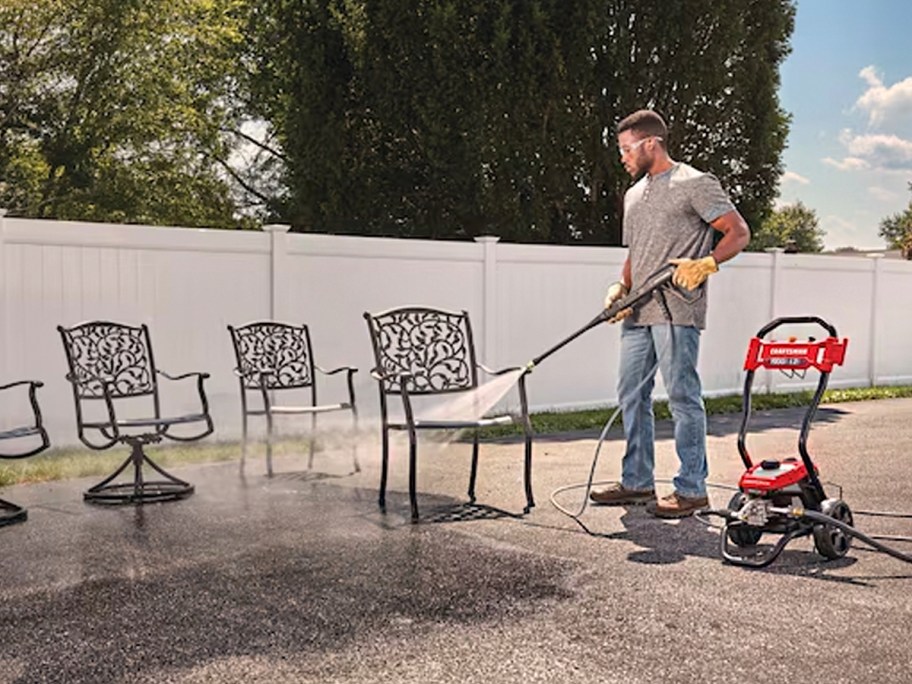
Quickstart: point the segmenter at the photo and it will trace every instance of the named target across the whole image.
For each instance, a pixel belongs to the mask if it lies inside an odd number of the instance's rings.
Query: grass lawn
[[[102,452],[92,451],[84,447],[69,447],[49,450],[31,458],[19,460],[0,460],[0,487],[14,484],[93,476],[104,476],[112,472],[128,455],[128,448],[121,447]],[[193,445],[165,446],[154,448],[154,461],[165,468],[181,464],[235,460],[240,458],[240,444],[236,442],[203,442]],[[601,430],[614,407],[568,412],[546,412],[533,414],[532,423],[536,434],[547,434]],[[912,386],[884,386],[880,387],[827,390],[822,403],[827,403],[912,397]],[[812,390],[793,393],[753,395],[752,405],[754,411],[807,406],[813,397]],[[742,409],[740,395],[704,399],[708,415],[740,413]],[[483,438],[493,439],[522,434],[516,425],[505,425],[482,430]],[[289,439],[275,445],[274,454],[301,453],[306,449],[306,441]],[[657,419],[670,418],[667,402],[656,402],[655,413]],[[251,442],[248,457],[252,459],[263,458],[263,444]]]

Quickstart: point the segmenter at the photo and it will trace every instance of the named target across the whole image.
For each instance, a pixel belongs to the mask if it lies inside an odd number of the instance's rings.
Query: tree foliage
[[[889,249],[899,249],[905,259],[912,259],[912,200],[905,211],[888,216],[881,221],[878,234],[886,240]],[[909,183],[909,190],[912,191],[912,183]]]
[[[235,210],[224,175],[217,170],[229,156],[224,131],[233,128],[237,113],[231,105],[233,59],[240,37],[238,0],[0,0],[0,204],[15,214],[38,217],[180,225],[235,225]]]
[[[636,109],[652,106],[664,115],[672,128],[671,153],[718,174],[751,224],[760,225],[775,197],[788,121],[778,104],[778,67],[787,54],[795,7],[787,0],[580,0],[570,3],[559,0],[266,0],[256,8],[250,30],[261,115],[273,124],[287,161],[287,193],[275,213],[301,230],[464,238],[486,233],[523,241],[619,243],[619,205],[628,181],[617,158],[613,131],[618,119]]]
[[[0,203],[19,215],[190,225],[233,226],[241,215],[291,223],[295,230],[463,239],[487,233],[518,241],[619,244],[622,195],[629,182],[616,153],[614,129],[618,120],[638,108],[654,107],[670,122],[672,155],[718,175],[753,228],[761,224],[775,197],[788,121],[778,102],[779,71],[793,26],[794,0],[248,0],[0,0]],[[241,149],[253,152],[239,165]]]
[[[752,234],[748,251],[763,251],[769,248],[779,247],[791,252],[812,253],[821,252],[824,246],[823,239],[826,233],[818,224],[818,218],[815,211],[806,207],[802,202],[798,202],[774,210]]]

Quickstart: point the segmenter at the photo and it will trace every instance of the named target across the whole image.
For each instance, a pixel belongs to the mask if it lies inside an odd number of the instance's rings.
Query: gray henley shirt
[[[628,246],[633,291],[639,287],[647,278],[674,258],[703,258],[712,250],[714,229],[708,224],[735,208],[716,177],[683,163],[675,163],[671,169],[651,177],[647,174],[627,191],[624,202],[623,233],[624,244]],[[674,324],[706,328],[707,287],[705,282],[696,292],[679,295],[674,291],[665,295]],[[657,301],[650,299],[625,320],[623,324],[640,326],[666,323],[666,319]]]

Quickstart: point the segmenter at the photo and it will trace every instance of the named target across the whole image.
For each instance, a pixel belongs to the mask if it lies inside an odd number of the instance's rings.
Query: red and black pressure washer
[[[816,316],[778,318],[760,329],[749,345],[744,365],[746,372],[743,401],[743,415],[738,438],[738,450],[746,468],[739,482],[739,489],[725,509],[705,509],[694,514],[699,519],[712,514],[724,518],[720,544],[721,553],[726,562],[759,569],[772,563],[792,539],[812,534],[817,551],[829,560],[846,556],[853,539],[907,563],[912,563],[912,556],[882,543],[879,538],[912,543],[912,537],[878,537],[855,530],[852,510],[841,498],[828,497],[806,447],[810,427],[827,386],[831,370],[844,362],[848,339],[839,339],[835,327]],[[751,391],[756,370],[761,368],[778,370],[792,377],[803,377],[811,367],[820,372],[819,382],[803,421],[798,442],[798,457],[791,456],[754,463],[746,447],[746,436],[751,416]],[[673,266],[666,266],[649,276],[641,287],[614,303],[581,328],[528,363],[524,372],[530,372],[544,360],[587,331],[611,319],[626,308],[638,306],[654,297],[670,320],[664,295],[687,296],[672,287]],[[785,341],[763,340],[767,335],[782,325],[817,324],[828,333],[821,342],[811,336],[802,341],[792,336]],[[618,412],[614,413],[600,436],[587,483],[568,485],[552,492],[551,503],[588,531],[579,519],[587,504],[575,515],[556,503],[555,495],[567,490],[585,487],[588,492],[592,485],[600,447]],[[869,511],[856,511],[856,515],[872,515],[894,518],[911,518],[912,514]],[[766,533],[779,535],[778,541],[770,547],[757,545]]]
[[[744,365],[746,373],[743,394],[743,416],[738,437],[738,449],[746,470],[739,480],[739,490],[730,501],[727,509],[702,512],[722,516],[726,520],[720,539],[721,553],[727,562],[750,567],[763,567],[775,560],[790,540],[812,534],[817,552],[829,559],[841,558],[847,553],[854,535],[847,531],[853,526],[852,512],[844,500],[827,496],[807,447],[808,434],[833,368],[843,363],[848,340],[838,338],[835,327],[818,317],[784,317],[775,320],[760,329],[749,345]],[[778,370],[792,376],[803,376],[810,367],[820,372],[820,379],[803,421],[798,442],[798,457],[791,456],[754,462],[746,446],[746,436],[751,414],[751,391],[756,370],[762,368]],[[817,324],[829,334],[824,340],[790,338],[786,341],[765,341],[764,337],[782,325]],[[764,533],[780,534],[779,540],[766,550],[755,548]]]

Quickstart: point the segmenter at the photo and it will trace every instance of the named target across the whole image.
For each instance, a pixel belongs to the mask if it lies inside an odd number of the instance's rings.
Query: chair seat
[[[328,412],[352,408],[350,403],[339,403],[339,404],[312,406],[272,406],[269,413],[276,414],[311,414]],[[264,410],[248,410],[248,415],[264,415],[268,412]]]
[[[513,424],[514,420],[511,415],[505,415],[475,420],[460,420],[416,419],[413,426],[417,429],[452,429],[481,428],[499,425]],[[393,429],[407,429],[408,425],[404,423],[392,423],[388,426]]]
[[[24,427],[16,428],[6,431],[0,432],[0,440],[7,439],[12,439],[35,435],[40,435],[40,430],[36,427],[33,426],[29,427]]]
[[[131,428],[156,427],[166,427],[172,425],[190,423],[207,420],[206,414],[190,414],[190,415],[175,417],[151,418],[125,419],[117,421],[117,426]],[[109,428],[111,423],[105,422],[85,422],[84,426],[88,428]]]

